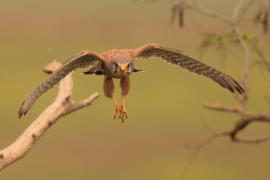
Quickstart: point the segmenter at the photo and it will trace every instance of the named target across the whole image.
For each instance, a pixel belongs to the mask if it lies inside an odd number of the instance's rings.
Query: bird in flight
[[[154,57],[159,58],[170,64],[174,64],[180,67],[200,75],[206,76],[233,93],[237,92],[240,94],[245,94],[244,90],[238,82],[228,75],[208,65],[185,54],[178,50],[174,49],[155,43],[147,43],[135,49],[113,49],[99,54],[95,52],[88,50],[82,52],[78,55],[68,60],[56,71],[34,89],[28,97],[23,102],[18,114],[20,118],[25,115],[31,107],[40,96],[51,88],[71,72],[79,68],[91,68],[84,72],[87,75],[97,74],[95,75],[104,75],[104,80],[103,87],[105,96],[112,99],[115,109],[114,118],[118,118],[123,121],[128,118],[127,110],[125,104],[125,99],[128,94],[130,87],[130,81],[129,77],[133,72],[135,73],[141,71],[134,66],[135,62],[140,59],[145,59]],[[113,79],[120,79],[122,102],[120,106],[117,103],[114,94],[114,90],[115,88]]]

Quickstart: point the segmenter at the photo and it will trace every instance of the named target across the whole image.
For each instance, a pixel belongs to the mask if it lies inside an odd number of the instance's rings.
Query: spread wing
[[[161,58],[167,62],[168,63],[177,65],[190,71],[207,77],[210,78],[223,87],[231,91],[232,92],[237,92],[244,95],[245,91],[244,90],[238,82],[228,75],[212,67],[193,58],[186,55],[178,50],[169,48],[155,43],[149,43],[151,44],[146,44],[138,48],[133,50],[135,58],[144,58],[157,57]]]
[[[30,95],[26,97],[19,111],[18,115],[20,118],[24,115],[26,115],[26,114],[31,107],[40,96],[51,88],[66,76],[75,69],[80,68],[88,67],[88,66],[97,62],[104,62],[103,57],[102,57],[96,53],[88,51],[84,52],[77,56],[73,58],[66,61],[58,70],[53,73],[44,81],[32,91]]]

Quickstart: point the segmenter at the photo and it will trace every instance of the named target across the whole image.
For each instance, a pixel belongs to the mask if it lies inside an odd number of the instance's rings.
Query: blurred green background
[[[233,95],[209,80],[152,59],[151,61],[138,62],[137,66],[147,72],[131,76],[132,86],[127,101],[129,118],[124,124],[112,118],[113,108],[111,101],[102,95],[102,76],[84,76],[81,70],[74,75],[75,82],[74,99],[82,99],[94,92],[100,92],[101,96],[92,107],[88,107],[62,119],[46,133],[25,158],[17,162],[0,173],[0,180],[15,180],[19,179],[36,180],[59,180],[90,179],[105,180],[109,179],[122,180],[155,179],[181,179],[184,168],[191,158],[192,152],[184,147],[185,144],[198,144],[212,134],[205,126],[202,120],[202,115],[211,127],[217,131],[231,128],[238,117],[231,115],[207,111],[200,106],[207,102],[218,102],[233,106],[237,103]],[[44,95],[35,105],[24,119],[18,120],[17,112],[24,97],[46,76],[41,70],[44,65],[54,58],[63,61],[85,49],[90,49],[100,52],[113,48],[134,48],[146,42],[159,42],[181,50],[198,58],[197,48],[200,41],[200,32],[209,30],[216,31],[224,31],[227,27],[214,20],[202,17],[195,13],[189,13],[187,20],[187,27],[181,30],[176,26],[169,26],[170,5],[167,1],[151,4],[147,4],[130,0],[48,0],[44,1],[28,0],[0,0],[0,68],[1,91],[0,126],[0,148],[3,148],[15,140],[40,112],[53,101],[57,88]],[[226,139],[219,139],[202,150],[186,179],[227,180],[239,180],[270,179],[270,144],[252,145],[235,144]],[[269,106],[264,99],[269,93],[270,83],[265,81],[258,69],[254,68],[251,75],[251,88],[250,107],[255,111],[269,112]],[[241,81],[242,65],[240,50],[237,49],[229,54],[226,66],[222,67],[215,51],[209,51],[203,57],[204,61],[228,73]],[[230,15],[236,0],[203,0],[204,7]],[[243,134],[254,135],[269,132],[268,124],[255,124]],[[269,58],[269,35],[260,38]],[[120,93],[117,87],[118,99]]]

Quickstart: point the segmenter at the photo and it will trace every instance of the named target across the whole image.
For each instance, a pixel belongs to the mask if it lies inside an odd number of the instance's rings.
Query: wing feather
[[[228,75],[206,64],[186,55],[180,51],[178,50],[166,47],[159,44],[153,43],[149,43],[151,44],[146,44],[138,48],[133,50],[135,59],[136,58],[144,58],[157,57],[161,58],[167,62],[168,63],[174,64],[186,69],[197,74],[205,76],[209,78],[210,78],[223,87],[231,91],[232,92],[237,92],[244,95],[245,91],[244,90],[238,82]]]
[[[22,104],[18,114],[19,118],[20,118],[26,114],[38,98],[44,93],[50,89],[60,81],[71,72],[74,70],[78,68],[83,68],[95,63],[96,62],[104,62],[103,57],[102,57],[96,53],[88,51],[84,51],[86,52],[83,52],[79,55],[66,61],[58,70],[54,72],[45,80],[38,86],[32,91],[30,95],[26,97]]]

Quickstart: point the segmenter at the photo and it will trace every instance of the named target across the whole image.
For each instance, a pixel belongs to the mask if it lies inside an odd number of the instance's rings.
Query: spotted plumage
[[[184,54],[181,51],[158,44],[154,43],[150,43],[141,46],[135,49],[115,49],[104,52],[100,54],[90,51],[84,51],[77,56],[66,61],[63,66],[53,73],[35,89],[33,91],[24,101],[19,112],[19,117],[25,115],[37,99],[44,93],[51,88],[67,75],[71,72],[79,68],[91,68],[84,72],[87,74],[91,74],[104,75],[104,93],[107,97],[112,99],[115,106],[115,118],[117,117],[123,120],[127,118],[127,111],[125,105],[125,98],[128,93],[130,86],[129,76],[134,72],[141,71],[135,67],[134,64],[137,59],[144,59],[154,57],[160,58],[168,63],[173,64],[203,76],[210,78],[225,88],[233,92],[244,93],[244,89],[240,86],[238,82],[228,75],[210,66]],[[114,97],[114,84],[113,79],[120,79],[120,83],[122,91],[122,105],[119,107]]]

